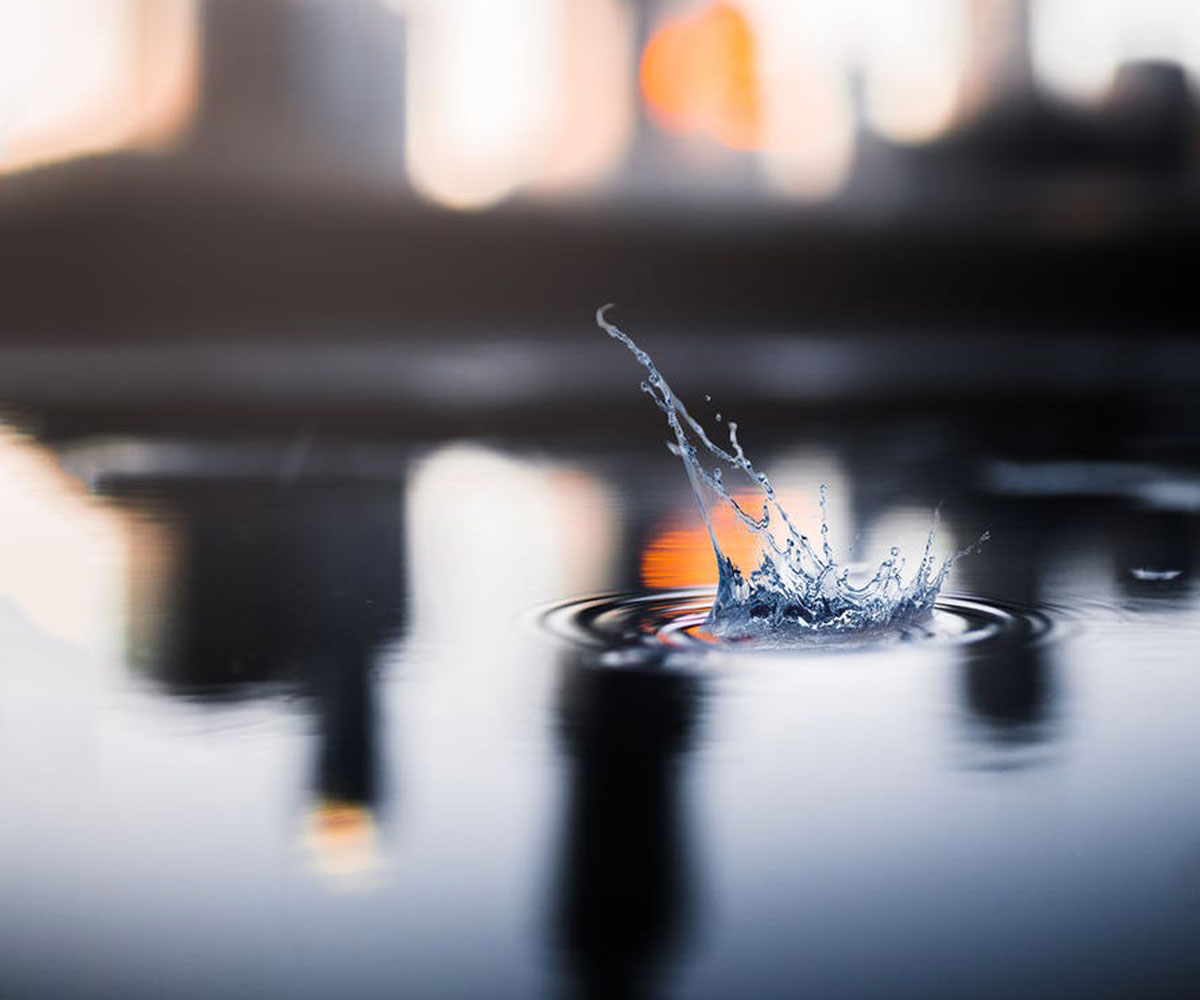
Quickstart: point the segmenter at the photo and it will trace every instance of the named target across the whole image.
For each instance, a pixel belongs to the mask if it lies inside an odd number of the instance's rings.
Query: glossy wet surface
[[[1195,418],[1164,408],[1146,409],[1125,436],[1095,430],[1098,411],[1084,407],[1032,438],[1009,413],[976,425],[950,414],[779,423],[758,441],[746,415],[747,445],[802,516],[816,518],[816,485],[829,484],[832,539],[866,561],[896,543],[918,552],[938,500],[948,548],[991,530],[992,542],[957,568],[932,621],[850,645],[716,649],[701,628],[711,556],[680,468],[655,439],[612,437],[541,437],[413,441],[324,437],[319,426],[237,441],[149,434],[36,440],[8,427],[0,436],[0,932],[0,995],[37,998],[386,997],[1189,997],[1200,974],[1200,668],[1200,472],[1190,460]]]

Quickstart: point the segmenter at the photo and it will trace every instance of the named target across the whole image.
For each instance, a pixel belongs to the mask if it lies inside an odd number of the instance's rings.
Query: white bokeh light
[[[1041,0],[1032,9],[1032,49],[1035,71],[1041,83],[1064,96],[1083,101],[1096,101],[1107,89],[1119,64],[1137,59],[1168,59],[1184,65],[1194,80],[1200,79],[1200,4],[1190,0]]]

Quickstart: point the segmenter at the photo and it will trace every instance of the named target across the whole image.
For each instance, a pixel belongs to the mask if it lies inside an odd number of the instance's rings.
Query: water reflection
[[[1085,534],[1080,544],[1090,552],[1111,545],[1110,534],[1094,518],[1094,505],[1077,500],[1034,500],[976,493],[961,468],[971,457],[958,454],[958,434],[954,429],[925,424],[893,427],[885,434],[805,446],[791,444],[768,452],[767,464],[777,488],[789,490],[788,502],[806,522],[816,522],[817,511],[807,509],[822,482],[831,487],[831,538],[837,550],[870,560],[896,543],[912,558],[923,547],[935,507],[941,506],[943,518],[936,547],[945,556],[993,527],[1002,539],[956,565],[947,593],[985,595],[1022,609],[1039,607],[1045,600],[1060,600],[1087,581],[1071,575],[1062,580],[1063,544],[1073,531]],[[1060,736],[1063,691],[1055,670],[1053,646],[1021,636],[999,642],[963,645],[958,652],[958,668],[950,696],[969,744],[967,768],[1002,771],[1032,766],[1049,760]],[[630,474],[631,488],[640,491],[630,506],[630,538],[640,541],[641,564],[620,582],[629,589],[706,584],[711,581],[713,556],[708,538],[685,482],[666,484]]]
[[[316,725],[318,742],[311,777],[313,805],[305,838],[319,868],[341,874],[354,874],[372,865],[375,847],[374,812],[382,787],[375,663],[406,626],[403,483],[215,483],[139,481],[108,485],[107,490],[136,510],[151,505],[156,519],[171,524],[170,577],[159,582],[166,592],[156,647],[133,650],[137,666],[158,680],[170,694],[203,701],[228,701],[288,690],[302,699]]]
[[[0,423],[0,596],[16,605],[34,626],[59,640],[80,645],[98,661],[119,654],[121,646],[119,626],[128,567],[125,556],[128,540],[127,526],[115,512],[89,497],[79,483],[57,468],[53,455]]]
[[[681,800],[684,760],[695,736],[701,696],[697,678],[656,669],[612,670],[596,666],[585,657],[571,657],[564,663],[558,709],[562,746],[568,762],[565,830],[554,919],[554,940],[568,964],[572,997],[629,999],[652,994],[670,960],[678,958],[695,916],[688,833]]]
[[[166,609],[165,645],[155,660],[141,664],[174,692],[202,697],[245,694],[247,686],[269,682],[296,683],[315,694],[325,688],[319,680],[328,670],[364,676],[373,651],[404,628],[402,491],[399,485],[307,485],[283,489],[253,484],[137,484],[140,492],[152,487],[155,515],[172,524],[176,552]]]
[[[1119,531],[1114,532],[1113,569],[1122,597],[1135,602],[1148,601],[1161,606],[1187,609],[1191,593],[1191,583],[1196,567],[1198,542],[1194,516],[1180,511],[1144,509],[1128,512]]]
[[[874,452],[832,435],[822,448],[778,450],[775,463],[801,490],[843,468],[845,537],[862,528],[865,544],[922,528],[923,512],[942,500],[948,536],[963,542],[989,527],[996,541],[958,568],[951,589],[1011,603],[1061,602],[1077,620],[1042,643],[903,643],[834,656],[727,662],[706,675],[602,667],[517,624],[539,602],[643,585],[643,551],[693,503],[675,461],[659,449],[585,452],[570,441],[548,455],[462,444],[434,449],[419,461],[335,475],[319,445],[294,477],[253,476],[255,462],[202,476],[188,463],[100,469],[97,501],[52,470],[53,451],[20,446],[39,460],[26,468],[1,449],[0,536],[13,542],[0,581],[32,622],[57,608],[20,568],[46,541],[49,567],[69,580],[54,637],[86,643],[107,595],[132,593],[126,616],[135,672],[94,671],[101,698],[70,700],[81,671],[42,669],[70,655],[58,641],[33,658],[15,625],[6,676],[34,679],[4,690],[0,782],[23,822],[0,829],[0,871],[16,902],[0,909],[0,993],[25,996],[49,967],[82,982],[113,981],[131,998],[183,991],[281,997],[355,987],[356,995],[546,996],[557,985],[576,997],[794,995],[801,981],[816,995],[971,995],[1089,995],[1129,968],[1128,941],[1175,986],[1194,964],[1195,901],[1178,890],[1178,872],[1194,852],[1195,674],[1195,515],[1107,496],[1022,494],[980,487],[953,431],[906,451],[884,436]],[[311,863],[340,880],[378,866],[383,836],[402,828],[403,844],[375,893],[341,893],[297,870],[294,841],[302,830]],[[232,733],[190,723],[219,717],[226,701],[284,724]],[[1131,579],[1127,568],[1170,560],[1182,582]],[[405,646],[392,682],[376,679],[380,659],[402,634]]]
[[[961,697],[972,727],[972,735],[989,746],[992,752],[976,763],[984,769],[1002,770],[1029,765],[1043,759],[1042,746],[1054,737],[1055,701],[1057,695],[1053,673],[1046,650],[1038,643],[1017,642],[983,649],[965,648],[960,675]]]
[[[1029,640],[964,648],[960,666],[959,689],[970,738],[974,741],[972,766],[995,771],[1011,770],[1046,761],[1058,734],[1060,688],[1053,664],[1053,650],[1044,642]],[[1072,512],[1059,504],[1043,504],[1034,518],[1027,509],[1016,510],[1003,498],[988,498],[970,505],[970,519],[985,518],[988,525],[999,525],[1003,543],[987,545],[984,558],[963,561],[957,569],[953,589],[995,594],[1019,607],[1037,607],[1051,595],[1044,594],[1045,561],[1055,559],[1056,547],[1073,521]],[[967,519],[956,511],[949,519],[960,525]]]

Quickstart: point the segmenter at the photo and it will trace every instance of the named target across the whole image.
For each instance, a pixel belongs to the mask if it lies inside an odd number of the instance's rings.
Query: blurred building
[[[0,127],[0,260],[16,291],[0,308],[0,336],[81,335],[236,337],[408,333],[561,326],[609,299],[682,325],[736,318],[771,326],[1010,322],[1187,326],[1192,297],[1175,279],[1200,214],[1196,81],[1200,66],[1200,11],[1174,0],[888,0],[336,0],[11,0],[0,4]]]

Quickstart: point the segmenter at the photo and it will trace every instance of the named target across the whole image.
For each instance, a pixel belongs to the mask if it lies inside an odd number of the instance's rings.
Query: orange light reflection
[[[322,800],[310,815],[305,841],[311,852],[315,867],[324,874],[335,876],[358,876],[370,871],[377,862],[377,835],[375,823],[369,808],[362,803],[337,800]]]
[[[698,514],[689,516],[680,512],[655,536],[642,552],[641,576],[644,586],[664,589],[715,585],[717,576],[716,559],[708,532]],[[722,506],[711,510],[711,524],[724,554],[745,573],[758,567],[760,559],[760,544],[758,538],[744,526],[730,507]],[[809,531],[819,520],[819,510],[809,495],[802,491],[779,494],[781,502],[800,530]],[[743,510],[756,517],[761,515],[762,495],[753,493],[733,494]]]

